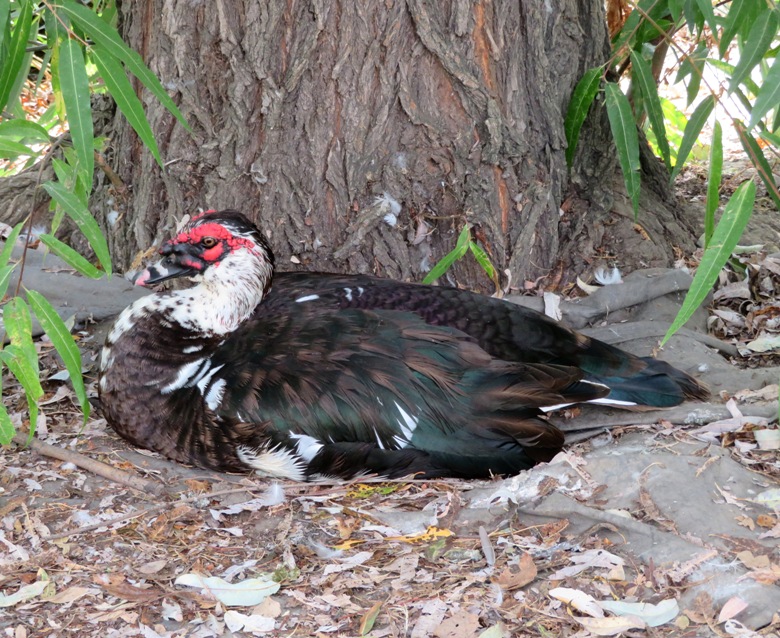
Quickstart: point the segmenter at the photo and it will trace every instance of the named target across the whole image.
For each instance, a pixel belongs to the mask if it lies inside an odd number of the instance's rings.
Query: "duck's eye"
[[[216,238],[212,237],[205,237],[201,240],[201,244],[207,249],[213,248],[213,247],[217,245],[218,241]]]

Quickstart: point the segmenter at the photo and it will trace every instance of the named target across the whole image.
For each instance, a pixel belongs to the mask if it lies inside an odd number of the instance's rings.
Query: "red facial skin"
[[[169,244],[185,243],[194,244],[200,243],[206,237],[211,237],[221,242],[226,242],[230,252],[231,252],[243,246],[250,250],[254,250],[254,245],[251,240],[239,237],[235,237],[222,225],[215,223],[205,223],[194,228],[187,232],[180,233],[174,238],[169,241]],[[219,243],[211,248],[204,250],[202,254],[203,260],[210,262],[216,262],[219,257],[223,255],[224,250],[222,245]],[[184,265],[200,269],[199,266],[182,261]]]

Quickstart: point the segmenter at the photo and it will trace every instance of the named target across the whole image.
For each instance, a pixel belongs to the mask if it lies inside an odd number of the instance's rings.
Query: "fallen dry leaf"
[[[604,618],[604,612],[601,606],[593,597],[586,593],[577,589],[562,587],[558,587],[550,590],[548,594],[552,597],[563,602],[581,612],[585,613],[594,618]],[[612,635],[610,634],[600,634],[603,635]],[[581,620],[577,618],[578,622]]]
[[[532,557],[528,552],[524,552],[517,561],[509,564],[500,572],[492,577],[492,581],[497,584],[505,591],[511,591],[524,586],[531,582],[536,578],[538,571]]]
[[[472,638],[477,635],[480,628],[479,618],[476,614],[470,613],[464,610],[460,610],[444,620],[436,629],[432,635],[438,638]]]
[[[718,617],[718,624],[722,623],[736,616],[748,607],[748,603],[736,596],[729,599],[722,607]]]
[[[631,629],[643,629],[647,626],[641,619],[630,616],[619,616],[598,618],[582,617],[572,616],[576,621],[583,625],[586,630],[598,636],[615,636]]]

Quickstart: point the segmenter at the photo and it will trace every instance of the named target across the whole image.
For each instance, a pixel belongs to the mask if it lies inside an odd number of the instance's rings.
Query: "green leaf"
[[[756,169],[777,209],[780,210],[780,193],[777,185],[774,180],[772,169],[757,142],[744,127],[741,122],[735,121],[735,126],[741,142],[745,151]]]
[[[24,144],[0,138],[0,157],[11,159],[21,155],[26,156],[37,157],[39,154]]]
[[[63,361],[69,373],[72,384],[83,414],[85,424],[89,415],[90,407],[82,375],[82,362],[79,350],[70,332],[63,321],[46,298],[35,290],[26,290],[27,299],[41,326],[50,339]]]
[[[59,78],[67,116],[72,141],[78,157],[80,169],[89,183],[92,183],[94,169],[93,128],[89,84],[82,48],[74,39],[65,39],[60,43]]]
[[[683,7],[684,3],[683,0],[668,0],[668,8],[674,22],[678,23],[682,15],[683,11]]]
[[[599,87],[602,71],[601,67],[594,67],[586,72],[575,87],[568,108],[564,125],[567,142],[566,159],[568,166],[571,168],[580,132]]]
[[[101,279],[104,273],[93,265],[79,253],[50,234],[42,234],[39,238],[49,249],[69,265],[74,268],[83,275],[95,279]]]
[[[106,48],[108,52],[123,63],[158,99],[180,122],[191,133],[191,129],[183,116],[160,82],[144,63],[140,55],[125,44],[115,30],[88,8],[73,0],[62,0],[61,9],[76,23],[97,43]]]
[[[38,369],[38,358],[32,337],[32,321],[29,308],[21,297],[15,296],[10,299],[3,308],[3,323],[7,337],[11,344],[16,347],[25,358],[30,367]]]
[[[40,384],[38,367],[32,365],[23,351],[19,346],[13,345],[9,345],[0,351],[0,357],[12,373],[22,385],[26,393],[33,397],[36,401],[44,394]]]
[[[476,260],[486,273],[492,280],[496,280],[496,271],[486,252],[478,244],[473,241],[470,241],[468,246]]]
[[[37,421],[38,409],[38,402],[44,393],[39,380],[39,372],[36,359],[35,365],[31,365],[24,353],[18,346],[10,345],[0,351],[0,358],[25,390],[30,419],[30,438],[34,433]]]
[[[9,415],[4,405],[0,404],[0,445],[6,446],[10,444],[15,433],[14,427]]]
[[[741,29],[743,24],[748,20],[752,12],[750,5],[754,4],[755,0],[733,0],[727,14],[721,36],[719,47],[719,53],[721,58],[723,58],[729,46],[737,34]]]
[[[684,132],[682,142],[678,151],[677,160],[673,171],[670,178],[670,183],[672,183],[684,165],[705,123],[709,117],[715,105],[715,99],[713,95],[707,95],[696,108],[690,118]]]
[[[6,121],[0,122],[0,136],[16,140],[29,139],[47,143],[50,141],[49,135],[45,128],[34,122],[17,119],[12,119]]]
[[[471,226],[466,224],[460,234],[455,248],[443,257],[431,270],[423,280],[423,284],[429,284],[437,280],[451,267],[453,263],[464,256],[468,250],[470,236]]]
[[[780,23],[779,11],[768,9],[761,14],[751,29],[745,44],[742,48],[739,59],[730,82],[728,92],[731,93],[764,57],[773,40],[777,36]]]
[[[615,142],[627,192],[632,202],[635,218],[638,214],[638,210],[640,187],[640,174],[639,143],[636,125],[629,102],[617,84],[609,82],[605,86],[607,111],[613,138]]]
[[[73,220],[87,239],[107,274],[111,275],[111,260],[106,239],[94,218],[84,204],[72,193],[67,190],[60,184],[53,182],[46,182],[42,186],[49,194]]]
[[[710,28],[713,38],[717,38],[718,33],[717,22],[712,4],[712,0],[696,0],[697,5],[706,22]]]
[[[8,264],[0,267],[0,300],[2,300],[7,290],[12,272],[17,264]]]
[[[686,19],[686,23],[690,32],[693,33],[695,28],[701,33],[704,22],[704,16],[698,4],[695,0],[685,0],[684,5],[684,14]]]
[[[9,21],[10,11],[10,0],[0,0],[0,50],[1,52],[5,41],[6,30],[10,25]],[[2,60],[2,56],[0,56],[0,60]]]
[[[709,168],[705,213],[705,250],[709,245],[714,231],[715,223],[714,225],[715,213],[719,205],[719,194],[722,175],[723,158],[722,135],[722,128],[720,122],[715,119],[712,142],[710,147]]]
[[[25,222],[21,221],[15,226],[9,234],[5,241],[4,247],[0,253],[0,266],[5,266],[11,258],[13,248]]]
[[[25,348],[33,344],[32,339],[32,322],[30,312],[28,307],[24,300],[19,297],[14,297],[3,307],[3,320],[7,336],[12,344]]]
[[[683,305],[662,341],[662,346],[681,327],[687,322],[709,293],[722,268],[736,246],[752,213],[756,188],[752,180],[742,184],[731,197],[714,232],[710,246],[705,250],[690,289],[685,298]]]
[[[766,76],[758,94],[752,109],[750,120],[748,125],[748,129],[754,128],[769,110],[775,108],[780,112],[780,55],[778,55],[773,62],[772,66]]]
[[[162,168],[163,164],[155,138],[144,111],[143,105],[137,97],[133,88],[127,77],[124,69],[117,59],[112,55],[102,45],[94,45],[92,48],[93,58],[110,94],[123,114]]]
[[[662,157],[669,171],[673,169],[670,150],[666,134],[663,112],[655,80],[649,65],[639,53],[631,51],[631,59],[633,72],[632,77],[637,83],[644,98],[645,107],[649,121],[655,135],[658,147]]]
[[[8,45],[8,52],[0,71],[0,112],[6,109],[10,97],[18,76],[23,72],[26,77],[26,70],[23,65],[26,54],[27,42],[32,24],[32,2],[28,0],[21,0],[21,11],[16,21],[16,25]],[[1,26],[5,29],[5,23]]]

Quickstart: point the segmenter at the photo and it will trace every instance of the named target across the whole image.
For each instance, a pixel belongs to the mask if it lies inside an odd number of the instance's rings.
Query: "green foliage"
[[[76,0],[59,0],[57,4],[40,4],[32,0],[0,0],[0,158],[10,165],[0,175],[25,169],[37,161],[51,161],[57,179],[40,185],[51,197],[54,214],[51,233],[42,234],[41,242],[84,276],[95,278],[111,273],[111,261],[106,239],[89,209],[95,163],[95,149],[102,142],[94,137],[90,99],[93,92],[107,90],[162,169],[163,163],[142,105],[127,76],[131,73],[189,130],[184,117],[139,55],[124,44],[116,29],[116,9],[112,0],[95,4],[93,9]],[[81,356],[68,328],[43,295],[29,289],[20,297],[17,290],[3,307],[3,327],[10,344],[0,350],[0,373],[5,365],[25,390],[30,420],[30,437],[34,432],[42,393],[37,355],[32,339],[31,309],[66,366],[85,420],[90,411],[81,371]],[[22,87],[30,76],[34,50],[38,50],[36,88],[47,71],[51,72],[55,103],[37,122],[28,121],[20,100]],[[57,226],[66,214],[75,222],[97,257],[97,265],[54,237]],[[12,232],[0,256],[0,300],[4,299],[15,263],[10,262],[11,251],[22,229],[21,223]],[[9,443],[15,431],[5,402],[0,407],[0,445]],[[59,122],[67,123],[69,135],[53,139],[52,128]],[[64,159],[53,158],[49,148],[60,148]],[[32,218],[24,222],[32,228]]]
[[[689,159],[707,121],[713,122],[713,137],[710,149],[706,207],[704,215],[706,248],[696,280],[672,329],[676,331],[704,298],[718,270],[725,264],[751,214],[756,186],[744,183],[730,200],[719,224],[715,225],[723,163],[722,125],[732,125],[776,208],[780,211],[780,191],[758,136],[776,157],[780,152],[780,69],[778,40],[780,5],[762,0],[735,0],[729,3],[700,0],[639,0],[614,38],[612,56],[599,75],[589,69],[573,92],[566,121],[567,163],[571,165],[582,124],[596,96],[599,83],[605,88],[607,111],[625,183],[636,213],[639,189],[637,125],[647,119],[647,137],[668,168],[672,182]],[[668,47],[677,57],[676,80],[685,84],[688,105],[699,102],[688,120],[657,92],[658,79],[651,70],[660,67]],[[614,80],[604,81],[608,73],[629,79],[633,110],[626,110],[629,102]],[[726,78],[714,87],[708,66]],[[728,112],[736,100],[742,109],[740,113]],[[725,60],[730,56],[737,60],[734,66]],[[739,119],[747,113],[748,125]]]
[[[493,282],[497,290],[500,290],[497,273],[488,256],[482,248],[471,238],[471,224],[466,224],[459,235],[455,248],[443,257],[431,270],[426,276],[423,281],[424,284],[431,284],[445,274],[456,261],[462,258],[470,251],[480,265]]]
[[[617,84],[611,82],[606,84],[606,105],[611,129],[615,142],[627,192],[632,202],[635,216],[638,217],[638,210],[640,190],[640,173],[639,142],[637,130],[629,102]]]
[[[747,181],[738,188],[730,199],[724,210],[723,214],[714,231],[710,244],[704,254],[686,298],[680,311],[664,337],[662,345],[688,320],[703,301],[712,287],[725,263],[729,258],[743,232],[751,213],[755,198],[756,187],[752,181]]]

